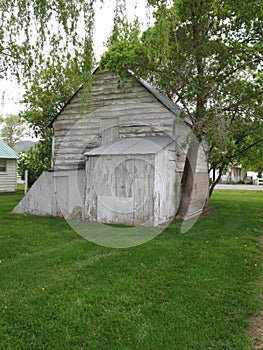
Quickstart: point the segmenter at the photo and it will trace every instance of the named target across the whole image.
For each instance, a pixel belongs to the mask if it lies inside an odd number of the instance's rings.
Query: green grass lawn
[[[249,318],[260,308],[260,289],[263,277],[260,239],[263,225],[263,192],[215,191],[211,203],[214,208],[213,213],[200,219],[187,234],[180,234],[180,222],[173,223],[158,237],[144,245],[126,249],[114,249],[98,246],[83,239],[71,229],[65,221],[58,219],[14,215],[10,212],[22,195],[22,190],[16,194],[0,194],[0,349],[7,350],[39,349],[66,350],[80,349],[97,350],[111,349],[116,350],[209,350],[242,350],[253,349],[252,341],[247,334]]]

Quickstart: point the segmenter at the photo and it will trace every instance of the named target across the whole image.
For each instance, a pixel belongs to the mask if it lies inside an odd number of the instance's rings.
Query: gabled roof
[[[0,140],[0,159],[18,159],[19,157],[17,153],[1,139]]]
[[[180,107],[159,91],[146,81],[140,78],[135,78],[133,72],[129,71],[130,75],[136,80],[154,96],[161,104],[169,110],[177,117],[179,117],[179,116],[182,111]],[[65,108],[79,92],[83,87],[81,86],[69,100],[62,108],[55,117],[50,123],[49,126],[51,127],[52,125]],[[192,123],[190,119],[186,116],[185,115],[184,121],[192,127]],[[99,67],[97,67],[93,72],[93,76],[99,69]]]
[[[155,154],[159,152],[171,143],[173,142],[173,138],[169,136],[155,136],[157,137],[132,138],[128,138],[118,139],[111,142],[102,146],[96,148],[89,151],[84,154],[85,156],[108,155],[133,155],[138,154],[142,155],[149,154]]]
[[[179,116],[182,111],[182,109],[176,104],[166,96],[159,91],[154,87],[146,81],[140,78],[139,77],[138,82],[144,87],[155,97],[169,110],[176,116]],[[187,117],[185,115],[184,121],[188,124],[192,126],[192,124],[191,120]]]

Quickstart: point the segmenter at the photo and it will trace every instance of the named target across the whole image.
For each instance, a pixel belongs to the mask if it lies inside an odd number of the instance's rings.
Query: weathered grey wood
[[[119,118],[117,117],[113,117],[109,118],[101,117],[100,120],[100,125],[101,143],[102,145],[105,144],[109,143],[119,137]]]
[[[176,147],[175,142],[170,141],[168,146],[156,153],[144,153],[143,149],[140,154],[126,153],[108,154],[100,153],[88,156],[86,167],[86,176],[85,219],[89,221],[101,221],[107,223],[120,223],[130,225],[156,226],[169,220],[174,217],[179,203],[179,191],[178,178],[176,170]],[[150,149],[153,147],[149,144]]]
[[[91,106],[87,108],[87,113],[83,114],[84,102],[80,91],[57,118],[53,125],[54,131],[54,141],[53,150],[54,168],[58,169],[65,166],[74,167],[78,165],[81,155],[87,148],[87,143],[91,149],[93,143],[95,148],[101,142],[103,131],[101,127],[103,118],[104,124],[107,119],[118,118],[119,122],[119,129],[115,128],[112,137],[118,137],[152,136],[164,134],[174,135],[174,115],[166,108],[147,90],[138,82],[129,81],[122,90],[118,88],[119,84],[118,78],[113,76],[111,73],[97,71],[94,76],[91,97]],[[177,128],[180,135],[180,127],[189,131],[189,127],[186,126],[181,122]],[[76,156],[76,149],[73,145],[79,143],[78,151],[80,156]],[[183,129],[182,134],[186,134]]]
[[[17,183],[17,160],[15,159],[6,159],[6,161],[7,167],[5,172],[0,172],[0,192],[11,192],[16,191]]]
[[[154,211],[155,226],[168,221],[175,216],[179,204],[180,196],[180,185],[178,177],[176,170],[176,147],[175,143],[173,143],[157,154],[155,160],[155,171],[154,194],[154,205],[155,213]]]

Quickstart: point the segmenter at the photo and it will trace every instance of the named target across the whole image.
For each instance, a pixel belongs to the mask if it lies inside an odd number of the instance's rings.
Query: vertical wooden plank
[[[119,138],[119,118],[117,117],[113,117],[115,118],[101,118],[100,121],[101,142],[101,145],[109,143],[114,140]]]
[[[96,157],[89,157],[86,162],[86,186],[85,190],[84,211],[84,216],[85,220],[90,221],[96,221],[97,219],[97,198],[94,186],[94,165],[96,161]]]

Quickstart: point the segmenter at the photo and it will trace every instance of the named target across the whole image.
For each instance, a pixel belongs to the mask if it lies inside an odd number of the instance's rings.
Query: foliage
[[[263,169],[263,142],[260,142],[260,143],[257,148],[253,149],[249,149],[241,158],[240,160],[240,164],[242,164],[244,170],[249,171],[254,171],[258,173],[258,177],[262,177]]]
[[[21,174],[28,167],[31,185],[42,171],[50,167],[51,147],[51,133],[48,125],[59,110],[68,100],[80,85],[80,79],[85,91],[89,89],[91,82],[91,72],[94,62],[92,42],[93,30],[94,8],[96,0],[74,0],[70,1],[62,0],[35,0],[31,1],[11,0],[0,1],[1,26],[0,31],[0,76],[7,76],[12,73],[25,84],[26,91],[23,102],[26,104],[27,110],[21,114],[21,119],[27,121],[41,141],[36,149],[22,155],[19,166]]]
[[[16,215],[10,213],[23,194],[0,194],[0,223],[1,227],[0,244],[1,269],[0,280],[0,320],[2,349],[90,349],[149,350],[156,349],[179,350],[185,349],[216,350],[253,350],[253,344],[247,333],[248,321],[260,306],[262,275],[262,254],[260,240],[262,233],[262,196],[260,192],[216,191],[211,200],[216,209],[211,215],[202,217],[186,235],[179,234],[180,222],[173,223],[156,239],[141,246],[124,249],[112,249],[92,244],[76,234],[64,220],[53,218]]]
[[[8,115],[8,116],[4,118],[0,116],[0,124],[3,124],[2,129],[1,127],[0,135],[10,147],[13,147],[16,142],[20,141],[22,137],[23,137],[27,134],[26,129],[26,127],[20,117],[16,115]]]
[[[51,153],[51,143],[44,141],[39,141],[37,145],[33,148],[27,151],[21,152],[18,164],[18,172],[22,179],[25,180],[25,170],[28,170],[28,186],[31,187],[35,181],[36,181],[43,171],[50,169],[51,165],[50,157]]]
[[[25,86],[24,102],[27,108],[20,116],[22,120],[27,121],[37,137],[42,139],[36,148],[22,155],[19,166],[21,174],[28,167],[30,177],[29,181],[31,185],[42,171],[50,167],[51,149],[51,132],[48,125],[61,108],[79,87],[82,82],[85,91],[89,89],[91,84],[91,72],[94,62],[92,39],[93,31],[94,7],[96,0],[74,0],[70,1],[44,0],[23,1],[17,0],[0,1],[1,26],[0,31],[0,72],[1,76],[15,75]]]
[[[261,2],[257,0],[241,1],[226,0],[222,1],[212,0],[173,0],[168,7],[166,1],[149,0],[148,4],[154,8],[155,24],[139,36],[134,36],[134,31],[126,33],[124,41],[122,35],[110,45],[102,60],[102,66],[112,70],[124,77],[130,69],[138,76],[145,78],[150,81],[169,97],[179,104],[193,123],[193,131],[199,141],[205,141],[208,146],[208,156],[212,166],[223,170],[226,164],[239,158],[246,150],[259,144],[263,134],[262,117],[262,73],[260,73],[263,49],[261,28],[262,18]]]
[[[11,0],[0,1],[0,14],[1,18],[0,39],[0,71],[4,76],[10,72],[16,74],[18,78],[31,77],[32,73],[46,62],[51,66],[70,57],[77,57],[85,42],[92,41],[92,37],[95,0],[74,0],[70,1],[64,0],[35,0],[31,1]],[[92,51],[88,51],[87,60],[92,55]]]

